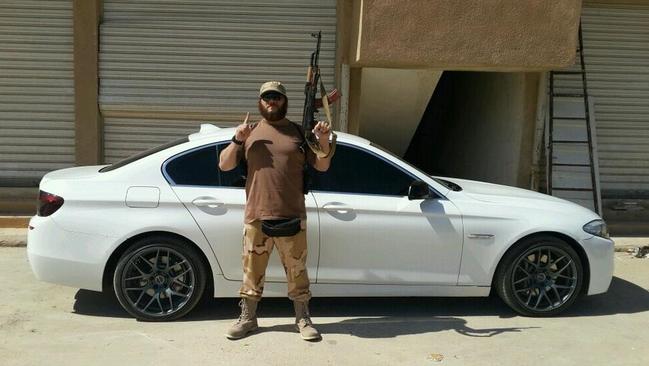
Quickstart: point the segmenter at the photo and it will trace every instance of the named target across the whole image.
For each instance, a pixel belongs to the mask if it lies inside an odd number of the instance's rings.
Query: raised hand
[[[243,123],[236,127],[235,136],[236,140],[243,142],[248,138],[251,132],[256,126],[257,125],[253,123],[249,123],[249,113],[246,113]]]
[[[312,131],[315,135],[319,142],[321,146],[328,146],[331,133],[331,129],[329,123],[323,121],[319,121],[315,126]]]

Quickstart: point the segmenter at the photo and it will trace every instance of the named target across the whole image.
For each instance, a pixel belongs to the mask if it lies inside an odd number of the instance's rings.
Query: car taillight
[[[39,216],[48,216],[52,214],[58,210],[64,203],[64,199],[61,197],[41,190],[39,193],[39,202],[37,214]]]

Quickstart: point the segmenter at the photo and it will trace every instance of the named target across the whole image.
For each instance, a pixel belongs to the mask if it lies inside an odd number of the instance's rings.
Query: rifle
[[[325,111],[327,121],[331,126],[331,114],[329,105],[340,98],[340,94],[337,89],[333,89],[328,95],[326,92],[320,74],[320,70],[318,65],[321,40],[321,30],[317,34],[312,32],[311,36],[317,38],[316,50],[311,54],[310,63],[307,72],[307,78],[305,86],[305,99],[302,124],[305,136],[305,140],[310,149],[319,157],[325,157],[333,154],[335,150],[337,135],[332,131],[331,151],[327,154],[323,152],[315,135],[312,131],[316,123],[314,114],[318,112],[318,108],[323,107]],[[316,97],[319,88],[322,97]]]

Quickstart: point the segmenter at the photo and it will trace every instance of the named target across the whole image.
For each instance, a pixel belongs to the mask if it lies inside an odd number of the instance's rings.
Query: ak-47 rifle
[[[321,80],[319,65],[318,66],[321,40],[321,30],[317,33],[312,33],[311,36],[317,38],[316,50],[312,53],[307,73],[307,79],[305,87],[305,101],[304,105],[302,125],[305,135],[306,142],[310,149],[319,157],[325,157],[332,154],[335,150],[337,136],[332,130],[332,135],[331,148],[329,153],[324,153],[320,147],[319,143],[315,135],[312,131],[316,124],[315,117],[315,113],[318,112],[318,108],[323,107],[325,111],[327,121],[331,126],[331,114],[329,105],[341,97],[337,89],[333,89],[328,95]],[[322,97],[316,97],[319,88]]]

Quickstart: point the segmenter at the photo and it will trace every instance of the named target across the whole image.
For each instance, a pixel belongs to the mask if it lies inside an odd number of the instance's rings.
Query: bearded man
[[[300,126],[286,119],[288,101],[285,87],[279,81],[270,81],[262,84],[259,92],[258,109],[263,118],[255,123],[249,123],[249,113],[237,128],[229,146],[223,150],[219,158],[219,168],[225,171],[234,169],[243,158],[247,161],[246,200],[243,246],[243,282],[239,292],[241,312],[239,319],[225,334],[230,339],[241,339],[258,328],[256,313],[257,305],[262,296],[266,269],[273,247],[277,247],[286,274],[288,285],[288,296],[293,302],[296,315],[296,326],[304,340],[318,340],[320,335],[311,322],[308,305],[311,295],[306,265],[307,250],[306,233],[306,213],[304,195],[304,167],[306,162],[319,171],[325,171],[330,167],[331,156],[318,157],[304,144],[304,132]],[[329,138],[331,134],[329,123],[319,121],[313,130],[324,153],[330,152]]]

